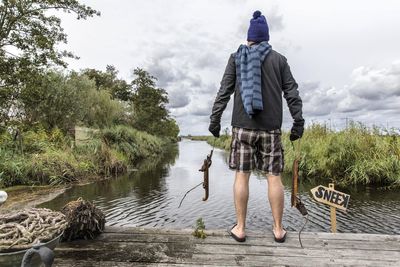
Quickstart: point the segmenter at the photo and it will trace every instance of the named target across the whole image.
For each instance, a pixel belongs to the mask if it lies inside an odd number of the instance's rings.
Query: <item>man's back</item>
[[[262,63],[261,68],[261,83],[263,110],[254,115],[250,118],[246,112],[242,100],[239,85],[237,79],[235,59],[236,53],[231,54],[221,83],[221,87],[216,98],[212,112],[211,121],[219,119],[226,106],[231,94],[235,92],[234,100],[234,104],[232,116],[232,126],[248,129],[267,130],[271,130],[280,129],[282,124],[282,92],[283,92],[288,104],[292,116],[295,121],[303,122],[301,111],[302,109],[302,103],[297,90],[298,86],[291,73],[285,57],[272,49]]]

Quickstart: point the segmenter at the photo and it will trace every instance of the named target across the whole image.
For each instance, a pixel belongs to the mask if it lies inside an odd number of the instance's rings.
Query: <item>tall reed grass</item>
[[[301,149],[301,158],[300,167],[301,175],[306,179],[310,179],[327,181],[331,181],[343,186],[348,185],[367,184],[371,184],[379,186],[400,187],[400,136],[393,133],[385,132],[381,129],[375,128],[368,128],[364,125],[360,123],[351,123],[349,127],[341,131],[336,132],[328,130],[323,126],[316,124],[308,128],[300,141]],[[289,140],[287,132],[283,139],[284,141],[286,161],[285,171],[291,172],[291,163],[294,159],[294,152]]]
[[[300,175],[302,179],[324,182],[333,182],[341,186],[363,184],[368,184],[392,188],[400,188],[400,136],[396,133],[383,130],[379,128],[369,128],[360,123],[350,123],[349,127],[340,131],[331,131],[323,125],[316,124],[312,125],[306,129],[303,137],[300,141],[301,149]],[[285,172],[292,173],[292,163],[295,157],[293,147],[289,139],[289,133],[285,132],[282,136],[285,160]],[[230,149],[231,136],[223,135],[215,141],[215,146],[224,149]],[[192,140],[203,140],[213,145],[214,137],[208,136],[191,137]]]

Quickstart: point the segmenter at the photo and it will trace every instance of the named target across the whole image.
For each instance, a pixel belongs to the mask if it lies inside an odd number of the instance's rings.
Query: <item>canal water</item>
[[[187,195],[180,208],[178,206],[185,192],[203,180],[203,173],[198,171],[206,155],[210,152],[211,148],[206,142],[184,140],[172,147],[161,157],[143,162],[137,170],[123,176],[85,185],[74,186],[58,197],[42,206],[57,210],[67,203],[80,197],[93,201],[106,214],[107,226],[130,226],[176,228],[193,228],[196,220],[201,217],[208,229],[223,229],[233,225],[235,221],[235,215],[232,189],[234,178],[234,172],[229,170],[227,164],[228,152],[215,148],[210,174],[210,198],[206,201],[201,201],[205,191],[200,187],[194,190]],[[400,190],[390,191],[377,189],[372,187],[350,188],[340,188],[340,190],[351,195],[348,212],[337,211],[337,224],[338,232],[392,234],[400,234]],[[272,230],[272,218],[267,196],[267,182],[262,176],[252,175],[250,179],[250,192],[248,212],[247,228],[253,230]],[[309,211],[310,217],[304,231],[330,232],[330,212],[329,208],[314,201],[309,193],[311,189],[319,184],[301,184],[300,189],[301,197]],[[283,223],[286,228],[293,231],[299,230],[303,223],[303,219],[297,210],[290,207],[291,177],[284,177],[283,181],[285,186],[285,202]]]

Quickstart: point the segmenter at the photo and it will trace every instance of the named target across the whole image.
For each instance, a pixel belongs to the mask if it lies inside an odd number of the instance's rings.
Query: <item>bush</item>
[[[162,147],[164,143],[162,139],[151,135],[147,133],[139,131],[133,128],[126,126],[113,126],[115,127],[107,128],[102,130],[101,135],[106,144],[127,156],[130,162],[134,163],[141,159],[154,155],[156,155],[162,152]]]
[[[8,142],[2,142],[0,148],[0,172],[3,173],[0,181],[0,185],[5,186],[10,186],[20,184],[30,185],[39,184],[57,184],[75,181],[84,174],[86,170],[83,167],[87,161],[77,161],[71,148],[67,145],[69,142],[69,138],[65,136],[57,127],[48,133],[42,129],[36,131],[28,131],[21,134],[22,138],[22,149],[15,149],[13,140],[4,136],[11,136],[7,133],[2,135],[2,139]]]
[[[29,180],[27,178],[27,166],[26,162],[24,158],[18,155],[14,155],[14,154],[11,150],[7,150],[3,148],[0,148],[0,186],[6,187],[11,186],[17,184],[29,184]]]
[[[49,132],[39,127],[36,131],[28,131],[22,134],[23,138],[23,150],[15,149],[10,133],[5,133],[0,136],[1,143],[0,148],[0,186],[9,186],[23,184],[28,185],[51,184],[64,184],[86,179],[115,175],[126,171],[128,165],[136,163],[142,159],[160,155],[163,151],[163,147],[167,142],[159,138],[126,126],[116,126],[101,131],[92,139],[82,144],[71,146],[70,137],[64,135],[60,130],[56,128]]]

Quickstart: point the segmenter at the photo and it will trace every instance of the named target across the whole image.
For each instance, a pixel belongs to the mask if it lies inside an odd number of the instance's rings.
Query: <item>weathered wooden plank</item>
[[[97,240],[62,243],[56,250],[56,259],[55,266],[119,266],[124,267],[133,265],[148,266],[184,266],[188,265],[205,266],[325,266],[341,266],[345,265],[358,266],[400,266],[400,236],[380,235],[313,233],[303,233],[302,238],[305,249],[300,248],[297,238],[297,233],[289,233],[286,243],[280,244],[273,241],[272,232],[249,232],[247,243],[237,243],[223,230],[206,230],[209,236],[204,240],[195,238],[191,235],[192,229],[185,230],[140,228],[109,228]]]
[[[96,260],[113,260],[118,261],[121,257],[136,262],[162,262],[165,260],[168,262],[175,259],[183,260],[190,259],[198,255],[210,255],[212,258],[221,256],[232,257],[240,255],[247,256],[295,257],[304,258],[349,258],[361,260],[365,260],[389,262],[400,262],[400,251],[379,251],[379,253],[366,253],[362,250],[330,249],[321,250],[319,249],[308,249],[279,247],[247,246],[238,244],[226,245],[218,245],[196,244],[184,242],[180,243],[113,243],[112,247],[110,243],[102,242],[86,242],[86,244],[81,243],[82,247],[60,247],[57,251],[57,255],[68,258],[68,255],[75,255],[79,254],[81,259]],[[103,254],[98,255],[99,250]]]
[[[56,259],[54,266],[115,266],[119,266],[123,267],[128,266],[186,266],[190,265],[201,266],[398,266],[399,262],[394,262],[377,261],[353,259],[334,259],[324,258],[322,254],[320,258],[281,257],[259,256],[244,256],[240,255],[227,257],[223,255],[217,255],[217,257],[199,254],[194,258],[184,260],[178,263],[176,262],[154,262],[156,263],[148,262],[146,263],[140,262],[103,261],[64,260]]]
[[[322,251],[325,257],[331,256],[334,257],[351,257],[355,259],[359,259],[380,260],[384,257],[384,261],[393,262],[400,258],[400,251],[381,251],[378,253],[367,253],[363,250],[353,250],[331,249],[322,250],[312,249],[298,249],[282,247],[267,247],[255,246],[257,247],[234,245],[224,245],[212,246],[200,244],[196,244],[195,246],[190,246],[190,250],[182,244],[149,243],[151,244],[120,244],[112,246],[97,244],[93,244],[82,249],[80,251],[86,255],[95,254],[97,250],[103,250],[111,247],[112,250],[117,250],[122,252],[129,248],[130,253],[135,257],[137,253],[145,253],[148,251],[162,251],[168,256],[175,256],[190,257],[194,254],[215,254],[238,255],[244,254],[247,255],[265,255],[281,257],[289,256],[292,257],[319,257]],[[78,248],[61,248],[57,250],[63,254],[74,253]]]
[[[303,239],[319,237],[318,238],[338,240],[361,240],[370,241],[374,240],[379,241],[396,241],[400,242],[400,235],[390,235],[372,234],[350,233],[327,233],[303,232],[302,235]],[[157,228],[123,227],[106,227],[104,233],[127,233],[132,234],[136,233],[166,235],[186,235],[192,233],[194,229],[161,229]],[[273,237],[271,231],[248,231],[247,233],[248,237],[252,238]],[[226,230],[216,229],[207,229],[206,232],[209,236],[222,236],[226,235]],[[292,235],[297,235],[297,232],[288,232]]]
[[[191,242],[209,244],[237,244],[233,239],[229,238],[228,234],[217,236],[210,236],[203,240],[195,238],[189,233],[185,235],[152,235],[140,233],[141,234],[111,233],[105,233],[97,239],[106,242],[143,242],[147,243],[156,242],[162,243],[185,242]],[[320,247],[329,248],[346,249],[375,250],[378,246],[380,250],[400,250],[400,242],[396,241],[372,241],[368,242],[357,240],[326,240],[315,238],[308,238],[302,237],[303,246],[306,248],[322,248]],[[295,233],[289,233],[285,244],[279,244],[274,241],[272,235],[269,237],[249,237],[246,243],[240,244],[247,246],[281,246],[298,248],[300,245],[298,241],[298,235]]]
[[[53,266],[58,267],[133,267],[131,266],[140,267],[146,267],[150,265],[152,266],[167,267],[167,266],[172,267],[180,267],[190,265],[187,263],[183,264],[163,263],[144,264],[140,263],[134,263],[134,265],[130,262],[119,262],[111,261],[93,262],[77,260],[74,260],[56,259]],[[212,264],[208,265],[212,267]],[[232,266],[236,266],[238,265],[234,265]]]

